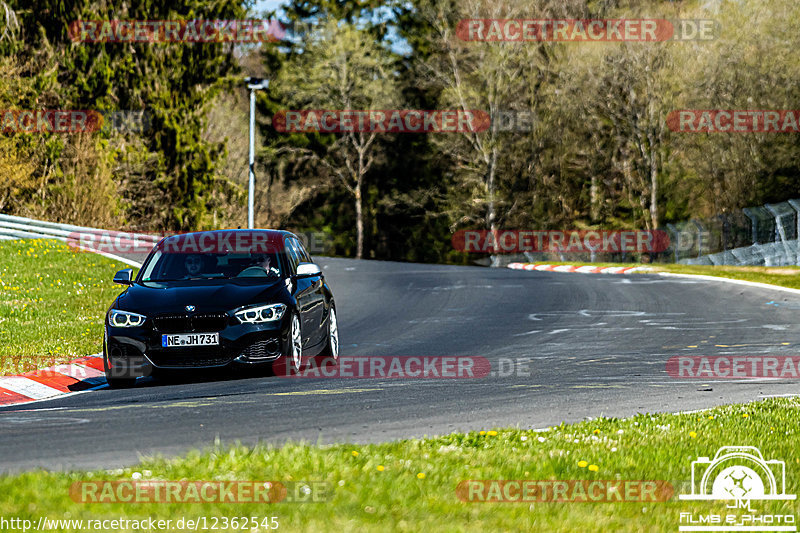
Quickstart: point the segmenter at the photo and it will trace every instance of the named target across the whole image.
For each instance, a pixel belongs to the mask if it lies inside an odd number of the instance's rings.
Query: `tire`
[[[135,383],[136,377],[116,376],[114,370],[108,366],[108,357],[104,350],[103,359],[105,375],[108,386],[113,389],[123,389],[132,387]]]
[[[325,348],[320,352],[319,356],[326,359],[326,362],[329,362],[335,365],[338,364],[339,354],[338,322],[335,308],[332,306],[330,310],[328,325],[328,335]]]
[[[284,365],[289,375],[299,374],[303,368],[302,353],[302,341],[301,322],[297,313],[293,313],[291,317],[290,328],[288,340],[287,352],[284,356]]]

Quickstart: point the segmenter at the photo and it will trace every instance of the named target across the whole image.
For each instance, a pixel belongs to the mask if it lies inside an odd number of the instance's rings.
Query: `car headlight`
[[[109,324],[114,327],[137,327],[142,325],[146,321],[146,316],[135,313],[118,310],[111,310],[108,316]]]
[[[280,320],[286,309],[286,305],[280,303],[247,308],[240,310],[235,313],[236,318],[242,323],[262,323]]]

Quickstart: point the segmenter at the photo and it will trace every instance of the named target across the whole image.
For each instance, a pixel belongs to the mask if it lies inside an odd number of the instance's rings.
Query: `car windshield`
[[[277,254],[265,253],[200,253],[196,254],[178,253],[166,253],[162,250],[158,250],[145,267],[142,276],[142,281],[167,281],[244,278],[268,278],[273,281],[282,277],[281,266]]]

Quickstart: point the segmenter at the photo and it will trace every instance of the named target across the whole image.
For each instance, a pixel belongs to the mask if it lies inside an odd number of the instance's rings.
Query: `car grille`
[[[275,338],[272,339],[260,340],[248,345],[245,349],[240,352],[239,357],[253,361],[264,359],[272,359],[277,358],[280,354],[280,342]]]
[[[198,314],[191,316],[190,323],[193,331],[200,332],[209,332],[220,331],[226,327],[228,320],[228,315],[224,313],[213,313],[209,314]]]
[[[202,313],[193,315],[183,314],[161,315],[153,318],[155,330],[164,333],[218,332],[226,327],[228,320],[228,315],[224,313]]]

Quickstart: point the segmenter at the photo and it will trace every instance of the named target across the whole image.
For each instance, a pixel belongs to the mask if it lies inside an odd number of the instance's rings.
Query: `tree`
[[[302,53],[291,58],[282,68],[276,81],[276,93],[294,109],[371,110],[389,109],[398,104],[399,95],[393,70],[391,53],[376,43],[367,32],[349,24],[330,21],[305,33]],[[317,136],[317,146],[286,148],[296,158],[321,169],[325,174],[334,178],[350,193],[354,201],[357,234],[356,257],[362,259],[364,251],[364,187],[366,178],[380,152],[380,136],[386,133],[362,131],[348,131],[340,134]]]
[[[516,172],[530,172],[530,148],[536,144],[534,127],[503,131],[499,121],[501,115],[509,113],[518,117],[532,116],[540,100],[540,90],[547,81],[554,58],[554,45],[549,43],[513,42],[466,42],[454,33],[458,23],[462,19],[499,19],[522,18],[533,9],[538,18],[562,16],[566,13],[576,13],[574,2],[537,1],[524,8],[515,2],[488,2],[484,0],[465,0],[454,4],[446,0],[431,0],[420,7],[421,16],[427,19],[433,34],[433,57],[418,64],[420,74],[426,82],[441,89],[439,103],[442,108],[465,111],[480,110],[488,113],[493,126],[484,131],[462,131],[456,134],[438,135],[432,142],[438,149],[452,158],[462,191],[468,191],[469,196],[454,209],[454,226],[466,223],[480,223],[492,232],[502,225],[504,216],[514,203],[514,199],[497,195],[503,180],[513,179],[513,174],[500,175],[501,169],[511,170],[510,159],[518,158],[522,168],[516,167]],[[532,120],[525,120],[522,125],[533,126]]]
[[[599,66],[590,69],[577,95],[591,127],[603,128],[607,137],[613,141],[612,160],[623,179],[624,188],[637,215],[647,229],[659,228],[659,188],[668,147],[669,133],[665,118],[675,107],[677,93],[671,52],[661,43],[625,43],[608,48]]]
[[[215,194],[227,185],[220,182],[219,168],[225,161],[223,144],[206,142],[202,136],[208,106],[216,94],[231,85],[228,76],[236,72],[232,45],[228,43],[73,43],[69,34],[70,24],[78,20],[124,20],[243,19],[246,12],[243,3],[233,0],[209,3],[198,0],[185,0],[163,3],[146,0],[120,6],[86,0],[75,2],[17,0],[10,3],[19,21],[19,39],[0,43],[3,52],[17,55],[28,68],[21,76],[35,79],[36,95],[16,104],[23,108],[37,109],[46,104],[49,108],[109,110],[147,110],[151,118],[151,128],[129,143],[112,132],[97,135],[94,150],[102,151],[99,160],[113,163],[118,183],[135,183],[134,191],[148,190],[150,197],[128,197],[124,188],[119,191],[127,204],[145,204],[146,218],[142,221],[154,229],[190,230],[210,225],[208,210]],[[48,138],[54,163],[37,169],[48,187],[61,187],[64,174],[59,168],[69,140]],[[138,187],[142,182],[155,183],[156,187]],[[134,168],[134,175],[121,174]],[[136,164],[128,165],[126,159],[133,159]]]

